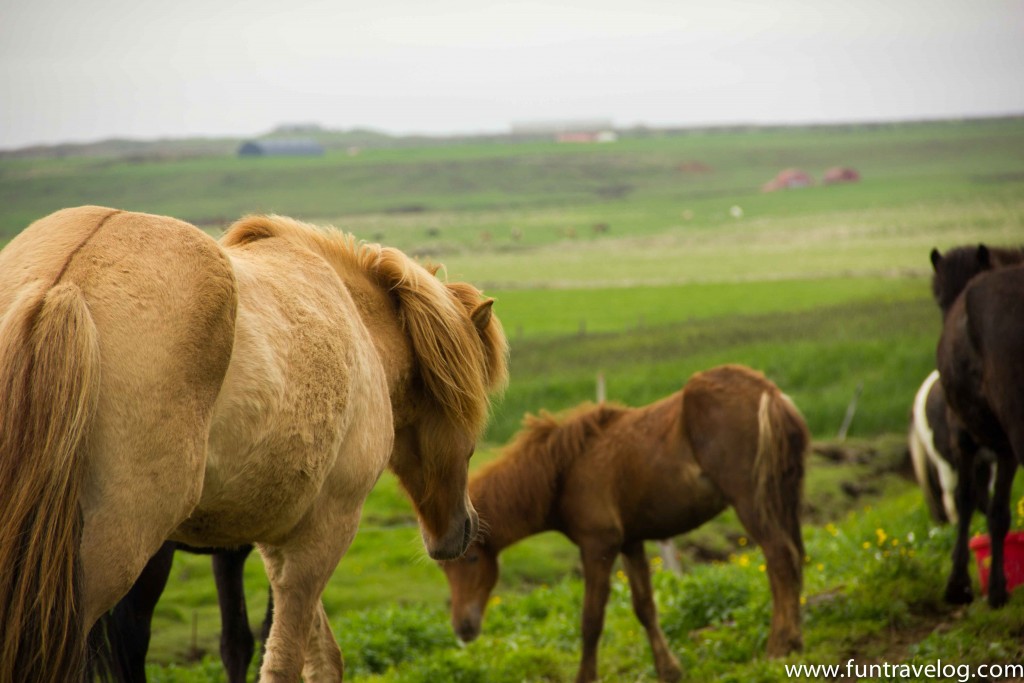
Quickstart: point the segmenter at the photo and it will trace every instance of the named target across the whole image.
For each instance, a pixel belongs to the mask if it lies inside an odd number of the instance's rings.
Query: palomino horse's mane
[[[485,329],[479,332],[469,318],[469,311],[483,302],[481,292],[471,285],[463,283],[445,284],[436,278],[433,271],[414,261],[398,249],[358,241],[355,237],[332,228],[321,228],[285,217],[255,215],[243,218],[230,227],[222,239],[224,246],[235,246],[271,237],[279,237],[301,245],[321,255],[331,263],[342,263],[365,272],[377,285],[397,296],[403,325],[410,336],[416,357],[427,388],[443,407],[448,418],[475,434],[481,433],[488,417],[490,393],[503,387],[507,380],[507,343],[497,318],[492,315]]]

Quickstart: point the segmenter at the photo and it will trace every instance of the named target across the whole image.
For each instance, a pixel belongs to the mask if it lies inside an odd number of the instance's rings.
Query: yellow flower
[[[800,604],[802,605],[806,605],[807,603],[807,598],[804,596],[800,596]]]
[[[888,537],[885,531],[878,527],[875,531],[877,538],[879,547],[885,542]]]
[[[744,547],[748,544],[748,540],[745,536],[740,536],[737,542],[739,546]]]
[[[766,566],[765,564],[761,564],[758,566],[758,570],[761,572],[765,572],[766,570]]]
[[[503,599],[498,595],[493,595],[489,601],[489,606],[494,607],[500,605]]]
[[[871,546],[870,542],[866,541],[862,543],[862,548],[867,550],[871,548]]]
[[[830,534],[834,536],[838,536],[838,529],[834,524],[830,522],[825,527],[826,531]]]
[[[749,558],[747,554],[743,554],[739,556],[738,561],[739,565],[743,567],[749,566],[750,562]]]
[[[824,566],[823,563],[818,563],[816,566],[816,568],[819,572],[824,570]]]

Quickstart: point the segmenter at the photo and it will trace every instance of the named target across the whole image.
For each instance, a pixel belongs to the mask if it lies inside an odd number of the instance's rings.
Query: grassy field
[[[805,653],[788,663],[951,661],[979,663],[1024,660],[1024,594],[998,613],[980,603],[955,611],[940,602],[953,532],[929,523],[918,490],[906,479],[902,441],[914,390],[933,365],[940,318],[929,292],[929,250],[980,241],[1001,244],[1024,242],[1024,119],[991,121],[638,135],[600,146],[481,142],[331,154],[319,159],[149,158],[0,159],[0,241],[61,206],[90,203],[175,215],[215,233],[243,212],[276,212],[327,223],[443,263],[449,278],[475,281],[491,294],[511,342],[512,382],[495,412],[474,467],[495,456],[527,411],[560,410],[594,398],[596,378],[603,375],[611,399],[638,406],[678,389],[694,371],[734,361],[761,369],[797,401],[818,443],[833,441],[853,396],[859,396],[847,446],[860,455],[842,464],[812,455],[808,486]],[[571,681],[579,649],[579,565],[574,547],[551,533],[519,544],[504,554],[502,579],[480,642],[458,649],[446,621],[444,577],[423,552],[410,508],[388,474],[368,500],[360,533],[324,596],[354,680]],[[783,664],[762,658],[769,601],[757,551],[745,546],[734,515],[728,514],[678,542],[687,570],[682,577],[659,571],[656,584],[664,627],[691,680],[785,680]],[[216,600],[208,559],[180,554],[154,623],[151,681],[218,681]],[[646,641],[630,613],[628,591],[617,583],[601,650],[604,680],[654,680]],[[766,194],[759,187],[784,167],[802,167],[816,177],[833,164],[855,166],[863,182]],[[265,606],[266,579],[258,559],[247,565],[251,615],[256,622]],[[1019,485],[1015,526],[1024,524]],[[193,651],[208,653],[204,661],[186,663]]]

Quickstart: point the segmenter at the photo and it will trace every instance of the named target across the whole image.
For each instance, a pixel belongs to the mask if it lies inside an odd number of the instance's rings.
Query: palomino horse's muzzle
[[[479,528],[479,518],[473,506],[467,504],[466,508],[454,513],[443,536],[433,537],[421,524],[421,531],[425,546],[431,559],[438,561],[454,560],[462,556],[476,536]]]

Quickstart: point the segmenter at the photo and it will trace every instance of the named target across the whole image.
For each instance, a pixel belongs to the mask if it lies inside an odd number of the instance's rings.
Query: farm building
[[[763,192],[769,192],[787,189],[793,189],[807,187],[814,184],[813,179],[806,173],[799,169],[791,168],[779,172],[776,177],[761,187]]]
[[[558,142],[569,143],[600,143],[615,142],[618,137],[610,120],[585,120],[512,123],[511,134],[517,137],[549,137]]]
[[[324,154],[324,147],[313,139],[283,139],[250,140],[242,144],[238,151],[238,156],[320,156]]]
[[[847,167],[834,167],[827,170],[824,175],[823,180],[824,184],[846,183],[853,182],[859,182],[860,178],[860,174],[855,169]]]

